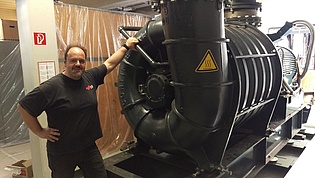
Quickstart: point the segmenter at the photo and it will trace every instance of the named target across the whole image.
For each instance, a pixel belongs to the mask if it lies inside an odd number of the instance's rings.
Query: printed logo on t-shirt
[[[89,85],[86,87],[86,91],[87,89],[88,91],[93,89],[93,85]]]

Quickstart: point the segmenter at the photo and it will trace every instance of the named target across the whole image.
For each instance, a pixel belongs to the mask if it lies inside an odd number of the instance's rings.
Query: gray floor
[[[1,148],[0,146],[0,178],[12,178],[12,172],[9,171],[4,168],[8,165],[10,165],[20,160],[25,159],[23,160],[31,159],[30,143],[23,143],[23,144],[12,146]],[[310,128],[315,128],[315,106],[313,106],[308,121],[304,126],[306,126]],[[76,177],[82,177],[77,175],[76,175]]]
[[[7,165],[10,165],[20,160],[25,159],[23,160],[31,159],[31,154],[30,145],[28,142],[18,145],[1,148],[0,149],[0,178],[12,178],[12,172],[9,171],[5,169]]]

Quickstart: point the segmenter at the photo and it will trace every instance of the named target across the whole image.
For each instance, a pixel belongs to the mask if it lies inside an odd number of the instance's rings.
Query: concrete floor
[[[0,178],[12,178],[12,174],[13,172],[7,169],[6,166],[10,165],[20,160],[26,160],[31,159],[31,155],[30,144],[28,141],[27,143],[25,143],[13,146],[6,147],[2,148],[0,146]],[[83,178],[83,177],[80,171],[77,171],[75,175],[75,178]]]
[[[12,178],[12,172],[9,171],[4,168],[8,165],[10,165],[22,159],[27,160],[27,159],[31,159],[31,155],[30,146],[29,142],[21,144],[18,145],[0,148],[0,178]],[[315,128],[315,107],[314,105],[309,116],[308,122],[305,124],[303,125],[310,128]],[[82,177],[79,172],[76,175],[76,177]]]
[[[5,169],[7,165],[10,165],[18,161],[23,159],[26,160],[31,159],[31,154],[30,145],[28,141],[27,143],[25,143],[13,146],[6,147],[2,148],[0,146],[0,178],[12,178],[12,172],[9,171]]]

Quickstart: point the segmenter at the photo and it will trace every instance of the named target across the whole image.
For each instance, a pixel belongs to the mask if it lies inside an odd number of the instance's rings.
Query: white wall
[[[257,0],[257,2],[261,2],[262,4],[262,12],[258,15],[262,17],[262,25],[260,28],[261,32],[268,33],[268,28],[273,27],[282,27],[285,23],[286,21],[291,22],[292,22],[296,20],[305,20],[313,24],[315,23],[315,7],[314,9],[315,1],[313,0],[298,0],[300,1],[292,0]]]
[[[58,54],[56,32],[54,8],[54,2],[50,0],[16,0],[16,8],[17,12],[18,26],[24,28],[19,28],[19,37],[21,53],[24,87],[26,93],[30,92],[34,88],[39,85],[41,76],[41,71],[39,66],[39,62],[47,62],[55,64],[55,70],[59,69],[58,62]],[[30,131],[30,142],[32,158],[32,165],[34,178],[46,178],[50,177],[50,170],[48,167],[46,148],[46,139],[41,139]],[[41,32],[46,34],[46,45],[35,45],[35,36],[34,32]],[[38,117],[39,122],[43,127],[47,127],[47,118],[45,114],[43,114]]]

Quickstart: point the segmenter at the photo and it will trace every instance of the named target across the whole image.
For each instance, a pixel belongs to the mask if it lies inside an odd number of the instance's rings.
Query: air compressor
[[[247,1],[199,0],[151,0],[152,7],[162,14],[147,23],[144,27],[120,27],[119,31],[128,39],[128,31],[137,31],[135,36],[141,42],[136,46],[137,51],[129,50],[120,66],[117,85],[119,93],[122,111],[131,127],[137,140],[125,153],[108,160],[107,168],[111,175],[118,175],[125,177],[243,177],[267,164],[285,143],[294,136],[302,126],[305,104],[299,98],[303,97],[303,92],[300,86],[300,76],[296,62],[296,58],[289,49],[276,47],[273,42],[295,25],[289,22],[275,34],[264,34],[256,27],[260,25],[260,20],[256,15],[247,15],[261,9],[261,4],[251,0]],[[239,18],[239,13],[244,14],[244,18]]]

